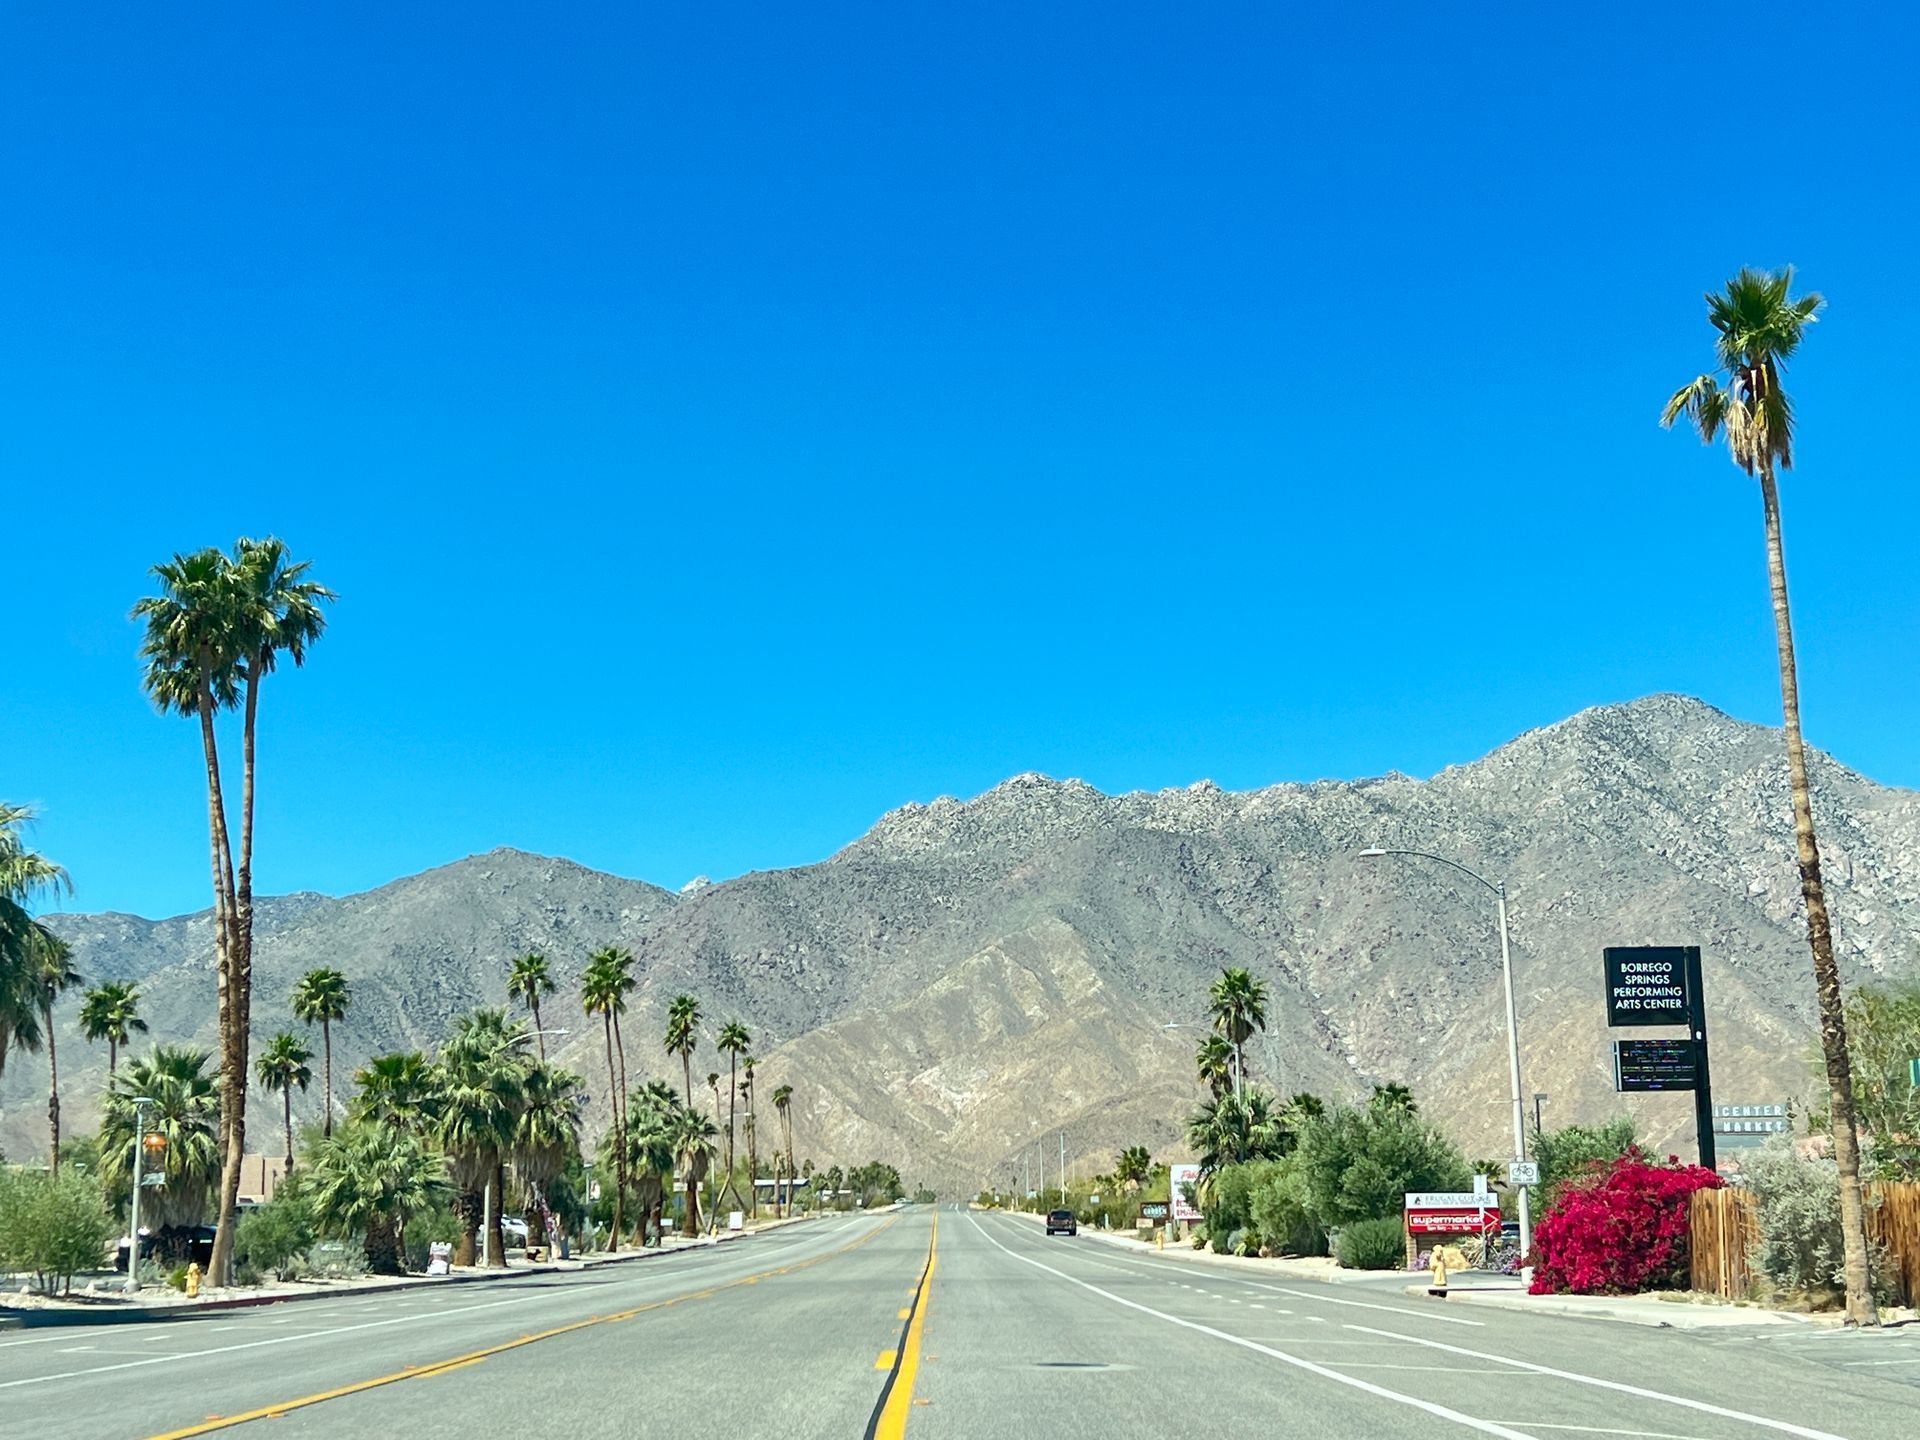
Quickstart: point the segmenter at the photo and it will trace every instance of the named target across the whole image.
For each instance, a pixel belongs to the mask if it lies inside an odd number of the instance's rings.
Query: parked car
[[[157,1232],[143,1228],[140,1238],[140,1257],[143,1263],[153,1259],[169,1260],[176,1264],[197,1263],[204,1269],[210,1262],[216,1230],[212,1225],[168,1227]],[[124,1273],[128,1267],[129,1239],[123,1235],[117,1245],[114,1266],[116,1271]]]
[[[1049,1212],[1046,1221],[1046,1233],[1050,1235],[1061,1233],[1069,1235],[1077,1235],[1077,1220],[1074,1212],[1069,1209],[1054,1209]]]

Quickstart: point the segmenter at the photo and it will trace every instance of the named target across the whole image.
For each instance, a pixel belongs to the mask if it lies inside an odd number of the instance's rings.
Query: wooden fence
[[[1756,1200],[1749,1192],[1730,1187],[1696,1192],[1690,1198],[1691,1260],[1690,1287],[1730,1299],[1746,1297],[1751,1287],[1750,1252],[1759,1235]],[[1888,1183],[1868,1186],[1868,1235],[1883,1251],[1891,1267],[1896,1303],[1913,1306],[1920,1295],[1920,1183]]]

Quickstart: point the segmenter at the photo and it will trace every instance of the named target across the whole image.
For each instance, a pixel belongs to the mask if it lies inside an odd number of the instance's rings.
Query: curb
[[[545,1275],[564,1275],[733,1243],[751,1237],[751,1231],[676,1246],[615,1253],[563,1265],[545,1263],[521,1268],[426,1277],[412,1277],[345,1289],[332,1289],[214,1299],[198,1303],[91,1310],[0,1309],[0,1332],[11,1330],[153,1323],[190,1319],[211,1313],[289,1303],[350,1299],[451,1284],[488,1283]]]
[[[1431,1296],[1426,1285],[1409,1285],[1404,1292],[1414,1298],[1503,1309],[1522,1314],[1540,1314],[1569,1318],[1582,1318],[1694,1332],[1743,1326],[1805,1325],[1824,1328],[1820,1319],[1757,1307],[1710,1307],[1715,1319],[1704,1322],[1698,1307],[1671,1302],[1648,1305],[1605,1305],[1589,1306],[1556,1302],[1555,1297],[1533,1297],[1510,1292],[1451,1289],[1445,1296]]]
[[[1279,1268],[1285,1261],[1249,1259],[1245,1257],[1217,1255],[1209,1250],[1195,1250],[1185,1241],[1161,1248],[1124,1238],[1117,1232],[1106,1232],[1083,1227],[1078,1234],[1096,1239],[1132,1254],[1146,1258],[1236,1270],[1241,1274],[1336,1285],[1378,1283],[1399,1272],[1345,1271],[1335,1267],[1314,1267],[1308,1270]],[[992,1211],[1038,1220],[1043,1217],[1024,1211]]]

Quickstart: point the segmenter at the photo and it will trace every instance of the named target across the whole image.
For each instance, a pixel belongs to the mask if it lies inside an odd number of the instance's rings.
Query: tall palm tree
[[[1199,1078],[1216,1099],[1231,1088],[1234,1069],[1234,1053],[1232,1045],[1219,1033],[1208,1033],[1199,1043],[1194,1057]]]
[[[357,1071],[354,1077],[357,1093],[348,1110],[351,1118],[377,1121],[414,1136],[424,1134],[432,1127],[437,1097],[437,1077],[433,1066],[420,1051],[406,1051],[376,1056]]]
[[[82,1035],[91,1042],[105,1041],[109,1048],[109,1080],[116,1069],[118,1049],[128,1044],[132,1033],[147,1033],[148,1025],[138,1012],[138,991],[136,986],[123,982],[106,982],[88,991],[83,1000],[79,1016]]]
[[[643,1246],[650,1222],[656,1221],[662,1210],[676,1160],[674,1137],[679,1118],[686,1107],[667,1081],[654,1080],[632,1093],[627,1102],[626,1167],[634,1182],[637,1202],[636,1235]]]
[[[544,1036],[540,1012],[541,996],[554,994],[557,987],[551,976],[546,958],[538,952],[529,952],[511,962],[508,990],[509,998],[525,1005],[531,1014],[539,1058],[545,1061]]]
[[[725,1162],[725,1189],[734,1192],[736,1202],[739,1198],[734,1179],[736,1112],[738,1094],[737,1079],[738,1060],[751,1046],[751,1037],[744,1025],[737,1021],[731,1021],[721,1029],[717,1037],[717,1048],[729,1056],[729,1082]]]
[[[793,1147],[791,1123],[791,1102],[793,1087],[788,1083],[783,1083],[774,1090],[772,1097],[782,1128],[784,1163],[783,1170],[789,1181],[793,1173]],[[790,1211],[790,1197],[785,1197],[777,1207],[777,1212],[784,1215]],[[781,1171],[777,1169],[776,1178],[780,1176]]]
[[[636,987],[630,973],[632,955],[609,946],[591,956],[582,980],[582,1003],[585,1014],[601,1016],[607,1044],[610,1107],[616,1182],[613,1205],[613,1231],[615,1246],[623,1229],[626,1184],[623,1098],[625,1077],[623,1045],[618,1033],[618,1016],[625,1012],[627,995]]]
[[[334,1108],[331,1075],[331,1025],[343,1019],[351,1005],[350,989],[346,978],[341,972],[328,968],[318,968],[307,973],[297,984],[292,994],[291,1003],[294,1016],[309,1025],[320,1024],[323,1036],[325,1113],[322,1133],[331,1136]]]
[[[212,1053],[195,1047],[160,1045],[144,1057],[130,1059],[126,1069],[118,1072],[103,1102],[100,1144],[102,1175],[110,1187],[132,1184],[132,1161],[137,1144],[134,1097],[144,1097],[154,1102],[146,1108],[145,1128],[166,1140],[159,1156],[166,1183],[142,1195],[142,1217],[153,1230],[202,1222],[221,1171],[218,1136],[219,1096],[213,1076],[207,1072]]]
[[[294,1087],[305,1091],[310,1085],[313,1077],[311,1068],[312,1052],[293,1034],[281,1030],[269,1040],[255,1062],[256,1077],[261,1087],[270,1093],[277,1091],[282,1095],[287,1175],[291,1175],[294,1167],[293,1133],[291,1123],[291,1094]]]
[[[714,1138],[717,1134],[717,1126],[692,1107],[686,1107],[674,1119],[671,1136],[676,1162],[683,1177],[686,1200],[682,1232],[689,1238],[698,1234],[700,1221],[698,1195],[715,1155]],[[712,1076],[717,1094],[718,1073]]]
[[[42,1042],[40,1009],[39,946],[48,933],[29,913],[26,906],[43,893],[72,888],[63,867],[28,848],[22,832],[35,816],[31,807],[0,802],[0,1075],[4,1070],[9,1049],[37,1050]]]
[[[1153,1167],[1149,1152],[1145,1147],[1136,1145],[1125,1148],[1119,1154],[1114,1172],[1115,1179],[1131,1193],[1137,1192],[1152,1177]]]
[[[1381,1113],[1397,1112],[1412,1115],[1418,1113],[1418,1106],[1411,1088],[1402,1083],[1375,1084],[1368,1102],[1368,1108]]]
[[[757,1218],[757,1186],[758,1182],[756,1113],[753,1099],[754,1073],[757,1062],[750,1054],[742,1062],[741,1097],[746,1109],[744,1130],[748,1155],[748,1173],[749,1185],[747,1198],[749,1214]]]
[[[491,1223],[484,1238],[484,1263],[493,1267],[505,1263],[499,1183],[504,1162],[512,1147],[524,1102],[529,1059],[525,1051],[526,1027],[498,1008],[482,1008],[459,1018],[435,1065],[435,1136],[448,1158],[451,1178],[459,1194],[463,1216],[462,1252],[470,1242],[476,1205],[490,1215]]]
[[[230,558],[214,547],[181,555],[152,569],[161,591],[136,603],[132,617],[146,623],[141,653],[147,665],[143,685],[160,710],[198,718],[207,777],[221,1064],[223,1169],[218,1229],[208,1272],[216,1284],[229,1280],[243,1155],[250,1016],[253,911],[252,876],[256,782],[255,758],[260,687],[283,656],[299,666],[326,626],[322,607],[334,594],[307,578],[308,563],[292,561],[282,541],[239,539]],[[237,868],[228,820],[214,720],[217,710],[243,709],[241,829]]]
[[[689,994],[680,994],[670,1002],[664,1044],[669,1053],[678,1055],[682,1059],[685,1088],[685,1103],[690,1107],[694,1103],[691,1085],[691,1061],[697,1047],[699,1028],[702,1018],[697,998]]]
[[[1229,1094],[1203,1104],[1189,1120],[1188,1141],[1199,1153],[1202,1175],[1207,1176],[1227,1165],[1262,1159],[1278,1159],[1291,1148],[1292,1136],[1274,1110],[1266,1091],[1256,1088],[1237,1095]]]
[[[50,1133],[50,1170],[57,1175],[60,1161],[60,1108],[58,1086],[57,1048],[52,1013],[60,995],[82,984],[84,979],[71,963],[71,950],[64,940],[37,925],[32,936],[33,978],[40,1010],[41,1027],[49,1068],[48,1118]]]
[[[432,1210],[446,1189],[443,1157],[426,1149],[418,1137],[371,1119],[355,1119],[344,1125],[338,1134],[324,1139],[311,1155],[308,1177],[302,1191],[312,1200],[315,1219],[325,1232],[363,1235],[369,1266],[375,1273],[400,1274],[405,1250],[405,1231],[409,1221]]]
[[[720,1120],[719,1089],[720,1074],[711,1070],[706,1078],[712,1097],[714,1107],[715,1123],[717,1128]]]
[[[1267,984],[1256,979],[1244,968],[1232,967],[1224,970],[1209,991],[1209,1009],[1215,1028],[1233,1047],[1233,1088],[1236,1095],[1242,1094],[1244,1085],[1244,1045],[1254,1032],[1266,1029]]]
[[[526,1198],[528,1215],[538,1214],[542,1220],[541,1234],[529,1238],[544,1243],[550,1209],[548,1189],[578,1155],[581,1114],[585,1100],[584,1077],[541,1060],[526,1066],[510,1151],[513,1164]]]
[[[1792,296],[1793,270],[1770,273],[1745,267],[1718,293],[1704,296],[1714,332],[1716,369],[1681,386],[1667,401],[1660,420],[1669,429],[1684,416],[1707,445],[1723,436],[1735,465],[1759,482],[1782,704],[1796,849],[1815,982],[1840,1195],[1847,1319],[1850,1325],[1878,1325],[1871,1292],[1854,1099],[1843,1000],[1812,812],[1783,542],[1778,475],[1792,468],[1794,410],[1781,376],[1824,302],[1818,294]]]

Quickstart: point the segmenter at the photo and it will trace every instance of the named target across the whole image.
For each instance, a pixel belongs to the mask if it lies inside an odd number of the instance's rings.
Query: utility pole
[[[145,1108],[155,1102],[150,1097],[134,1097],[135,1123],[133,1129],[131,1170],[133,1179],[128,1257],[128,1273],[125,1289],[129,1294],[139,1290],[140,1238],[139,1214],[144,1175]]]
[[[1064,1129],[1059,1134],[1059,1158],[1058,1177],[1059,1185],[1062,1190],[1062,1205],[1067,1206],[1066,1164],[1064,1156]]]

